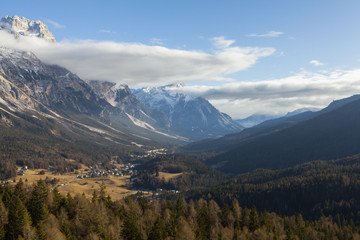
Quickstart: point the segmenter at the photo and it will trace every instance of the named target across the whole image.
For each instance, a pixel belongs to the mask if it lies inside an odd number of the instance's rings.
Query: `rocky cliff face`
[[[44,105],[51,108],[60,111],[69,111],[94,115],[99,116],[108,106],[98,98],[96,94],[91,90],[90,86],[76,75],[61,67],[42,63],[35,55],[31,53],[0,47],[0,74],[6,79],[10,79],[13,84],[24,93]],[[10,93],[5,91],[4,95]]]
[[[56,41],[53,35],[48,29],[47,25],[40,21],[34,21],[27,19],[23,17],[15,16],[11,17],[9,16],[5,16],[7,17],[3,17],[0,21],[0,30],[5,30],[12,34],[16,37],[23,36],[29,36],[41,38],[51,42],[56,42]]]
[[[113,96],[113,106],[103,96],[94,92],[88,83],[66,69],[59,66],[42,63],[33,53],[0,47],[0,122],[8,126],[15,125],[15,118],[33,124],[33,120],[37,119],[37,126],[62,140],[71,141],[79,140],[83,143],[94,141],[99,144],[114,144],[125,149],[140,148],[145,149],[157,146],[159,141],[166,144],[178,143],[185,140],[170,133],[159,126],[168,124],[166,116],[158,111],[149,109],[139,102],[127,86],[115,88],[113,84],[103,86],[102,90]],[[161,120],[162,115],[165,120]],[[61,132],[56,129],[60,128]]]
[[[227,134],[241,131],[243,127],[231,119],[231,117],[219,111],[205,99],[198,97],[197,98],[186,95],[175,90],[173,90],[184,86],[183,82],[178,84],[169,85],[161,87],[134,89],[133,93],[142,103],[151,108],[159,110],[165,113],[171,121],[171,130],[177,134],[196,140],[211,137],[217,137]]]
[[[119,109],[129,116],[133,121],[138,122],[144,122],[142,123],[151,128],[152,127],[167,130],[170,128],[170,123],[166,115],[162,112],[158,110],[147,107],[142,103],[133,95],[131,91],[127,85],[111,83],[111,82],[91,80],[93,81],[87,81],[94,91],[100,98],[104,99],[113,106]]]

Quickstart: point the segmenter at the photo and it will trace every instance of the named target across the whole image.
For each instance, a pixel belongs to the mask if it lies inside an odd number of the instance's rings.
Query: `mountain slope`
[[[129,117],[135,121],[142,122],[144,127],[152,129],[161,129],[166,132],[170,127],[170,123],[166,115],[162,112],[155,109],[151,109],[142,104],[131,92],[128,86],[109,82],[92,80],[88,82],[94,91],[100,98],[104,99],[114,107],[115,107],[126,113]]]
[[[9,80],[26,94],[46,106],[60,112],[65,112],[69,111],[99,116],[109,109],[105,101],[101,101],[86,83],[77,76],[64,68],[57,66],[44,64],[33,54],[29,52],[17,51],[17,50],[0,47],[0,72],[4,78]]]
[[[252,141],[239,145],[233,149],[208,161],[209,164],[218,164],[221,170],[231,173],[237,173],[246,172],[258,168],[262,168],[277,169],[292,166],[301,163],[319,159],[323,160],[334,159],[356,154],[360,152],[360,100],[356,100],[330,111],[324,110],[321,114],[308,120],[299,123],[293,126],[258,138]]]
[[[300,213],[307,218],[316,218],[322,215],[329,215],[351,219],[357,222],[360,222],[360,216],[354,213],[358,212],[360,208],[360,202],[357,196],[360,189],[360,156],[356,155],[347,158],[327,161],[315,161],[301,164],[294,167],[278,170],[266,170],[262,169],[238,175],[216,187],[197,192],[193,191],[190,197],[203,197],[213,199],[218,202],[230,202],[236,199],[249,208],[255,206],[259,209],[277,212],[288,215]]]
[[[37,142],[42,149],[43,142],[54,142],[82,148],[100,149],[101,153],[120,152],[125,156],[125,152],[144,152],[150,149],[178,144],[184,140],[152,128],[143,128],[139,122],[134,122],[134,118],[119,107],[114,107],[94,93],[90,86],[76,75],[61,67],[46,64],[42,62],[32,53],[5,48],[0,48],[0,121],[3,129],[0,135],[0,139],[5,139],[9,137],[5,132],[17,131],[18,139],[13,141],[26,143],[27,138],[21,139],[21,135],[27,135],[31,138],[33,143]],[[126,103],[126,97],[118,101]],[[53,152],[50,146],[46,151]],[[14,142],[8,141],[11,146]],[[42,132],[42,136],[36,134]]]
[[[171,123],[170,130],[179,135],[195,140],[211,137],[218,137],[230,133],[241,131],[244,128],[234,121],[227,115],[220,112],[206,100],[200,97],[196,98],[170,90],[170,88],[181,88],[184,84],[175,84],[161,87],[134,89],[132,90],[135,96],[145,105],[150,108],[164,112],[168,117]]]
[[[250,128],[245,129],[239,133],[224,135],[226,136],[216,139],[206,139],[196,142],[191,143],[181,148],[183,152],[184,151],[194,154],[208,152],[212,155],[217,155],[224,152],[228,151],[241,145],[265,136],[282,130],[293,126],[299,123],[310,119],[325,113],[332,111],[341,107],[350,102],[360,99],[360,95],[354,95],[345,99],[336,100],[331,103],[325,108],[320,111],[318,109],[314,109],[317,111],[307,111],[299,113],[294,115],[292,112],[282,117],[268,120]]]

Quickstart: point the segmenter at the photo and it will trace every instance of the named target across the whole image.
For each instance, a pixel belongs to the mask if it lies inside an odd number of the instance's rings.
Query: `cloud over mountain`
[[[297,109],[307,107],[313,107],[317,108],[326,106],[333,100],[343,98],[360,92],[360,68],[355,70],[347,71],[338,70],[333,72],[323,73],[302,72],[285,78],[262,81],[234,82],[225,84],[218,86],[186,86],[180,89],[173,89],[173,91],[180,91],[190,95],[203,97],[207,99],[218,108],[227,113],[231,113],[232,117],[237,118],[248,116],[256,112],[276,114],[282,114]]]
[[[23,38],[15,39],[10,35],[5,32],[0,32],[0,41],[5,46],[34,52],[39,58],[48,63],[61,65],[69,69],[85,79],[98,79],[116,82],[126,83],[133,87],[149,85],[154,86],[162,85],[179,81],[229,81],[227,75],[244,70],[254,65],[259,58],[268,56],[274,53],[275,49],[271,48],[249,47],[242,47],[226,45],[214,52],[210,53],[195,51],[172,49],[161,46],[151,46],[139,43],[99,42],[89,40],[75,41],[64,41],[57,43],[50,44],[40,39],[30,38]]]

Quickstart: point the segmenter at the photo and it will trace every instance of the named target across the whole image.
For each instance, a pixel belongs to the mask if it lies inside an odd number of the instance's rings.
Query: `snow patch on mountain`
[[[136,125],[140,127],[152,130],[154,130],[156,129],[149,124],[134,117],[127,113],[126,114],[130,120],[135,124],[133,125]]]
[[[199,139],[209,137],[217,137],[225,134],[242,131],[243,127],[238,124],[227,115],[218,111],[218,110],[205,99],[184,94],[179,90],[186,85],[183,83],[176,83],[174,84],[158,87],[149,87],[137,89],[132,89],[133,94],[145,105],[150,108],[159,110],[167,115],[171,123],[171,130],[178,134],[194,139]]]
[[[24,17],[16,16],[11,17],[9,16],[4,16],[0,21],[0,30],[4,30],[7,31],[12,34],[16,37],[23,36],[35,37],[44,39],[51,42],[56,42],[55,38],[48,28],[47,25],[40,21],[36,21],[30,20]]]
[[[186,106],[186,103],[195,99],[194,97],[177,92],[176,93],[176,89],[186,86],[184,83],[177,83],[173,84],[159,87],[151,87],[135,89],[132,89],[133,94],[143,103],[147,106],[153,109],[157,109],[164,112],[171,120],[175,107],[179,102],[183,102]]]

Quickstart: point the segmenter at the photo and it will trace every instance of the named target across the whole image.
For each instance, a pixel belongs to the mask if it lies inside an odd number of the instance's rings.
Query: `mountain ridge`
[[[4,30],[12,34],[16,37],[23,36],[27,36],[41,38],[46,40],[50,42],[56,42],[55,38],[48,28],[47,25],[42,22],[38,20],[36,21],[30,20],[24,17],[16,16],[10,17],[12,16],[4,16],[0,21],[0,30]]]
[[[259,168],[278,169],[292,166],[301,163],[316,160],[324,160],[340,158],[356,154],[360,152],[359,138],[360,132],[360,110],[360,100],[357,95],[351,101],[341,105],[341,101],[336,103],[339,105],[335,108],[330,104],[328,109],[326,108],[315,115],[304,121],[301,121],[294,125],[247,142],[213,158],[208,161],[209,164],[218,164],[222,170],[229,172],[236,173],[246,172]],[[220,162],[224,163],[219,165]],[[345,102],[349,99],[348,97]]]
[[[175,91],[174,88],[178,89],[183,87],[184,83],[176,83],[174,84],[158,87],[151,87],[135,89],[132,89],[133,94],[145,105],[151,108],[159,110],[165,113],[168,117],[171,123],[171,130],[180,135],[180,133],[186,134],[186,136],[193,140],[197,140],[203,138],[222,136],[229,133],[240,132],[244,128],[229,117],[227,114],[219,112],[211,103],[200,97],[194,97]]]

